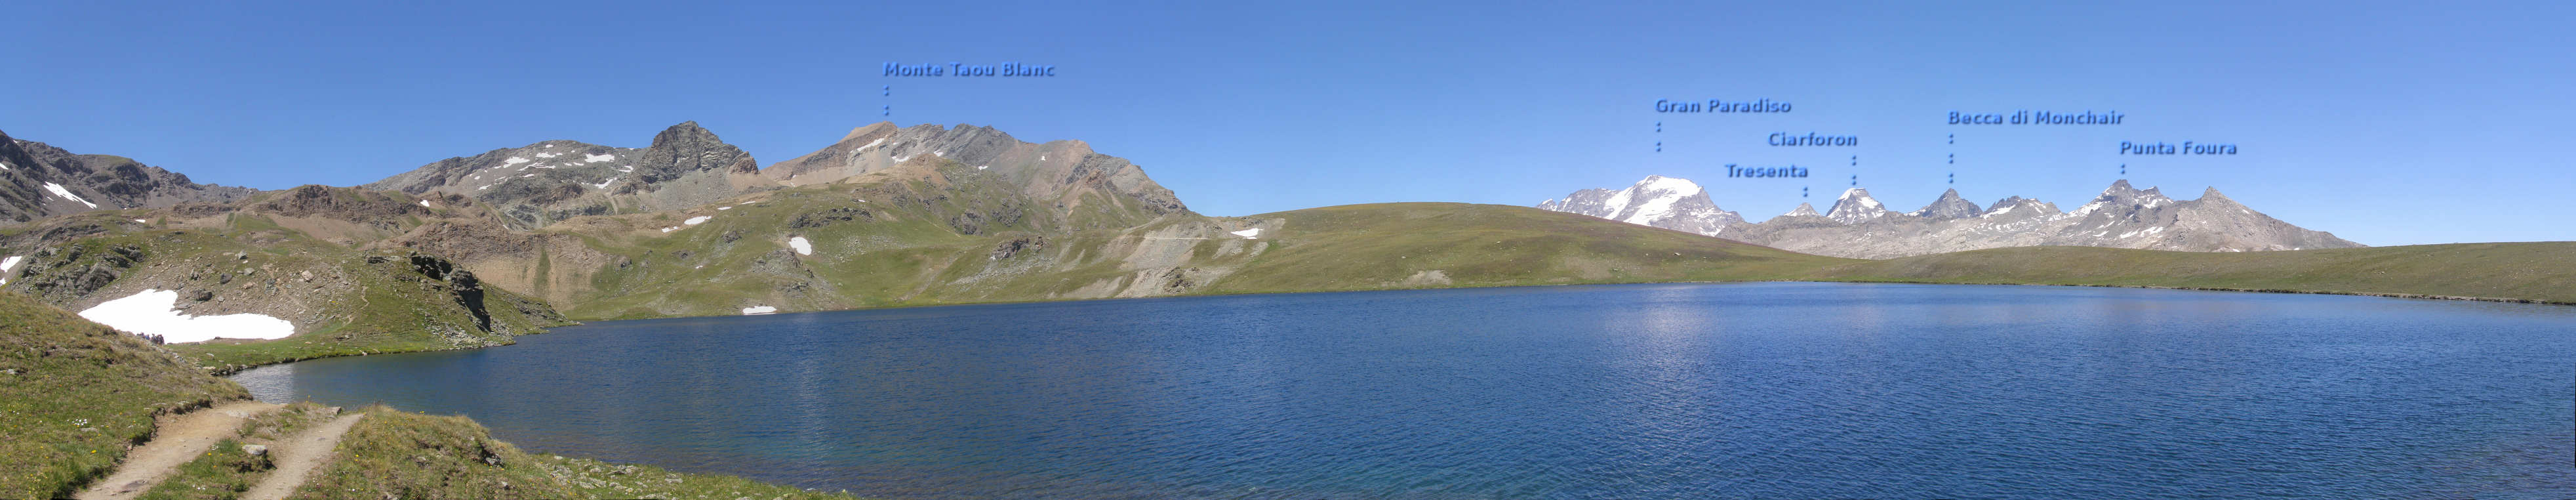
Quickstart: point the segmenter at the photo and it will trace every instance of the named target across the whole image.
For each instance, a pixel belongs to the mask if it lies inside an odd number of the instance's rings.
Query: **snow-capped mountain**
[[[1704,189],[1689,180],[1657,176],[1649,176],[1630,187],[1616,191],[1605,189],[1586,189],[1573,193],[1566,198],[1544,201],[1537,206],[1547,210],[1575,213],[1636,224],[1713,236],[1721,234],[1730,227],[1744,224],[1744,219],[1737,213],[1720,209],[1707,197]]]
[[[2245,207],[2211,188],[2196,200],[2174,200],[2154,188],[2138,190],[2124,180],[2115,183],[2075,212],[2061,212],[2055,204],[2017,196],[2004,198],[1982,209],[1950,189],[1929,205],[1910,213],[1893,212],[1860,187],[1845,191],[1830,211],[1820,214],[1809,204],[1760,224],[1747,224],[1738,217],[1710,229],[1696,230],[1711,221],[1628,208],[1640,194],[1684,192],[1690,203],[1714,207],[1696,185],[1680,179],[1653,176],[1625,190],[1590,189],[1538,205],[1543,209],[1581,213],[1627,222],[1692,232],[1812,254],[1862,258],[1885,258],[2001,247],[2063,245],[2214,252],[2358,247],[2362,245],[2283,222]]]
[[[1848,224],[1855,224],[1886,217],[1903,215],[1885,208],[1883,204],[1870,196],[1866,189],[1854,187],[1846,190],[1825,217]]]

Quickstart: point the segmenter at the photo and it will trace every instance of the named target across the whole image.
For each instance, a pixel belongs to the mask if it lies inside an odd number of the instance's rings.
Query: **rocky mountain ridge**
[[[2211,187],[2195,200],[2174,200],[2154,188],[2140,190],[2121,179],[2074,212],[2060,212],[2055,204],[2013,196],[1981,209],[1950,189],[1934,202],[1910,213],[1891,210],[1860,187],[1846,190],[1828,212],[1818,214],[1810,204],[1755,225],[1732,214],[1692,214],[1640,219],[1595,200],[1609,200],[1608,190],[1588,189],[1539,204],[1538,208],[1583,214],[1819,255],[1878,259],[1991,248],[2027,246],[2080,246],[2213,252],[2234,252],[2358,247],[2362,245],[2280,221],[2241,205]],[[1641,190],[1653,183],[1666,192],[1689,181],[1652,175],[1624,192]]]
[[[220,202],[241,199],[258,191],[250,188],[195,183],[185,175],[147,165],[119,155],[77,154],[40,142],[22,140],[0,131],[0,220],[26,222],[41,218],[99,210],[166,207],[189,202]]]
[[[492,205],[517,228],[533,229],[578,216],[660,211],[701,205],[743,193],[776,188],[776,184],[764,177],[752,156],[691,121],[669,127],[655,136],[647,148],[624,148],[553,139],[515,148],[496,149],[475,156],[448,158],[359,187],[397,191],[427,197],[459,195]]]

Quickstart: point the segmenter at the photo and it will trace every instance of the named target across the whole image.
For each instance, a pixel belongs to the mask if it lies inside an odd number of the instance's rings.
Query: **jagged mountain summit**
[[[222,202],[241,199],[258,191],[250,188],[193,183],[187,176],[137,162],[127,157],[95,154],[75,154],[40,142],[21,140],[0,132],[0,220],[23,222],[46,217],[96,210],[166,207],[189,202]]]
[[[760,175],[759,165],[750,154],[724,141],[693,121],[677,124],[657,134],[647,148],[624,148],[553,139],[515,148],[496,149],[476,156],[445,159],[360,187],[393,190],[424,197],[459,195],[490,204],[517,227],[536,228],[577,216],[647,212],[697,206],[749,192],[775,188],[775,183]]]
[[[1847,190],[1824,217],[1848,224],[1862,223],[1882,218],[1903,215],[1888,209],[1880,202],[1871,197],[1866,189],[1854,187]]]
[[[1974,203],[1966,200],[1954,189],[1948,189],[1934,202],[1918,210],[1907,214],[1912,216],[1939,219],[1956,219],[1974,217],[1986,211]]]
[[[2198,200],[2173,200],[2154,188],[2139,190],[2122,179],[2074,212],[2061,212],[2055,204],[2017,196],[2005,198],[1981,209],[1951,189],[1927,206],[1909,213],[1892,212],[1862,188],[1847,189],[1827,213],[1818,214],[1810,204],[1756,225],[1739,222],[1712,231],[1684,221],[1606,217],[1607,209],[1588,200],[1606,199],[1607,190],[1591,189],[1537,207],[1703,234],[1811,254],[1860,258],[1885,258],[2001,247],[2065,245],[2212,252],[2290,250],[2364,246],[2326,233],[2304,229],[2252,210],[2210,188]],[[1687,181],[1654,176],[1647,180],[1666,183]]]
[[[1702,187],[1688,180],[1658,176],[1649,176],[1635,184],[1622,190],[1596,189],[1580,190],[1563,199],[1542,201],[1537,207],[1554,211],[1575,213],[1636,224],[1713,236],[1719,235],[1729,228],[1742,225],[1745,220],[1737,213],[1720,209],[1707,196]]]

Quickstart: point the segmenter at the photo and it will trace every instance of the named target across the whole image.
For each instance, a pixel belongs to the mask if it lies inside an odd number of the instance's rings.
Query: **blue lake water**
[[[597,323],[519,339],[518,345],[483,350],[323,359],[251,370],[236,377],[263,397],[469,415],[529,451],[637,462],[893,498],[2256,498],[2571,498],[2576,484],[2576,307],[2357,297],[2066,287],[1759,283],[1555,287],[1239,296],[943,307]]]

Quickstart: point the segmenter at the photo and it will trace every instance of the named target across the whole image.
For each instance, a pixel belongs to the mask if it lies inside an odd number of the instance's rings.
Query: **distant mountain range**
[[[1626,189],[1581,189],[1562,199],[1544,201],[1536,207],[1716,237],[1816,255],[1879,259],[1990,248],[2028,246],[2079,246],[2211,252],[2231,252],[2363,247],[2328,233],[2305,229],[2251,210],[2210,187],[2197,200],[2177,201],[2152,188],[2139,191],[2122,179],[2073,212],[2061,212],[2056,205],[2035,199],[2008,197],[1982,208],[1950,189],[1926,207],[1909,212],[1892,211],[1861,188],[1849,189],[1823,214],[1807,204],[1758,224],[1746,222],[1740,214],[1718,208],[1699,185],[1683,179],[1651,175]]]
[[[1918,211],[1897,212],[1854,188],[1824,212],[1808,205],[1755,225],[1720,207],[1689,180],[1653,176],[1625,189],[1584,189],[1540,208],[1442,203],[1347,205],[1232,217],[1198,215],[1134,164],[1071,140],[1029,143],[988,127],[868,124],[811,153],[766,166],[694,123],[680,123],[638,149],[554,139],[440,160],[362,187],[305,186],[274,191],[207,185],[118,156],[79,155],[15,138],[0,143],[0,213],[21,222],[0,223],[0,289],[87,314],[103,306],[163,326],[257,320],[284,341],[181,345],[193,363],[217,370],[310,357],[486,346],[573,320],[669,317],[979,302],[1467,286],[1800,279],[2145,284],[2566,300],[2564,270],[2563,244],[2447,248],[2440,264],[2389,269],[2377,261],[2422,256],[2413,250],[2288,252],[2205,259],[2101,248],[2015,248],[1861,262],[1835,256],[1880,258],[1986,248],[2068,245],[2223,252],[2360,246],[2269,218],[2212,191],[2186,202],[2118,183],[2072,213],[2044,201],[2014,197],[1981,207],[1952,192]]]

